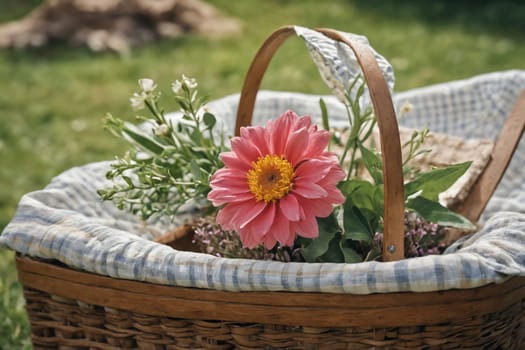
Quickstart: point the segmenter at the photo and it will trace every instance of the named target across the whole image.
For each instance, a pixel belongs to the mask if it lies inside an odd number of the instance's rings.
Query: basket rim
[[[476,288],[428,292],[401,292],[365,295],[306,292],[234,292],[164,285],[130,280],[118,279],[73,269],[59,265],[53,261],[39,260],[25,256],[17,255],[16,264],[20,281],[25,288],[33,288],[55,296],[73,299],[85,303],[157,316],[180,318],[216,320],[238,322],[251,322],[314,327],[371,327],[416,326],[422,324],[435,324],[482,315],[498,311],[520,302],[525,294],[525,277],[513,277],[501,284],[491,284]]]

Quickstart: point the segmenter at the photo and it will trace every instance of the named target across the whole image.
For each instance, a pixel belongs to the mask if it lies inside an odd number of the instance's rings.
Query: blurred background
[[[107,112],[132,121],[135,115],[129,105],[129,97],[138,89],[137,80],[144,77],[153,78],[168,98],[171,83],[183,74],[197,78],[201,91],[216,99],[239,91],[246,71],[258,47],[273,30],[285,24],[297,24],[309,27],[328,27],[367,36],[373,47],[393,64],[396,76],[395,91],[402,91],[437,83],[467,78],[484,73],[512,69],[525,69],[525,2],[504,0],[439,0],[428,2],[405,0],[390,1],[380,0],[275,0],[255,1],[208,0],[207,4],[214,6],[224,16],[235,20],[240,27],[223,35],[214,35],[212,26],[202,27],[197,31],[166,36],[127,47],[120,45],[100,52],[85,45],[73,45],[66,40],[53,40],[41,47],[13,47],[0,50],[0,231],[10,222],[22,194],[44,187],[52,177],[69,168],[86,163],[110,159],[124,151],[125,145],[102,129],[101,120]],[[12,252],[0,248],[0,349],[30,349],[29,332],[21,289],[16,276]],[[262,88],[313,93],[329,94],[300,40],[289,40],[277,54],[265,76]],[[44,2],[37,0],[0,0],[0,25],[22,18]],[[173,105],[167,97],[162,104],[168,108]]]

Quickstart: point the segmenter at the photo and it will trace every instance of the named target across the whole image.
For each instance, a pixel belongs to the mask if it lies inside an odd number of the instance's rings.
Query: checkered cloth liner
[[[512,276],[525,276],[525,185],[522,169],[525,165],[525,144],[522,140],[502,182],[484,214],[484,226],[478,233],[452,246],[446,254],[385,263],[371,262],[355,264],[311,263],[286,263],[239,259],[226,259],[203,254],[178,251],[150,240],[170,228],[166,223],[143,224],[131,214],[117,210],[111,202],[101,202],[95,190],[110,185],[104,176],[111,162],[94,163],[71,169],[53,179],[45,189],[27,194],[21,199],[17,212],[0,237],[0,244],[23,254],[39,258],[56,259],[66,264],[83,270],[113,277],[170,285],[234,291],[297,291],[364,294],[412,291],[416,292],[478,287],[492,282],[500,283]],[[506,71],[395,94],[394,99],[397,107],[406,102],[412,103],[412,110],[400,119],[401,124],[415,128],[428,127],[433,131],[452,134],[467,138],[494,138],[521,91],[525,88],[525,71]],[[259,124],[292,108],[300,115],[311,114],[316,121],[320,121],[319,96],[291,93],[264,91],[259,93],[254,114],[254,123]],[[231,133],[239,95],[233,95],[210,103],[209,107],[219,118],[223,128]],[[334,96],[323,96],[334,126],[345,126],[346,110]],[[191,217],[188,213],[180,216],[174,227]]]
[[[346,101],[345,94],[351,87],[350,94],[354,97],[359,89],[360,84],[352,84],[356,76],[361,75],[361,69],[353,52],[346,44],[329,39],[320,33],[303,27],[295,26],[296,33],[299,37],[303,38],[312,59],[318,67],[321,77],[332,92],[342,103]],[[371,47],[366,37],[359,35],[348,33],[341,33],[346,37],[351,40],[368,46],[373,53],[377,62],[383,73],[389,89],[392,93],[395,81],[393,68],[388,61]],[[369,96],[367,92],[367,88],[365,85],[365,93],[361,102],[365,104],[370,102]]]

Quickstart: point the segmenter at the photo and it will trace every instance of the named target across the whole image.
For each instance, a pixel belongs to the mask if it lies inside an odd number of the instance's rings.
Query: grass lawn
[[[2,84],[0,98],[0,232],[13,216],[20,197],[25,193],[42,188],[52,177],[73,166],[112,158],[123,151],[123,145],[101,129],[101,118],[107,113],[134,118],[127,99],[137,88],[136,81],[142,77],[151,77],[167,93],[171,83],[183,73],[197,78],[204,92],[217,98],[239,91],[244,75],[257,48],[272,30],[284,24],[298,24],[310,27],[328,27],[366,35],[374,47],[393,63],[396,74],[396,90],[400,91],[435,83],[465,78],[484,73],[509,69],[525,69],[525,5],[512,1],[422,1],[340,0],[335,1],[299,0],[236,1],[224,0],[209,0],[225,12],[243,20],[243,33],[238,37],[214,41],[191,35],[177,40],[156,42],[133,50],[130,55],[122,56],[113,53],[95,54],[83,48],[73,48],[57,43],[44,49],[23,51],[0,51],[0,80]],[[12,252],[0,248],[0,349],[29,349],[29,329],[23,307],[23,299],[14,268]],[[302,44],[297,40],[285,44],[268,70],[262,86],[268,89],[328,93]],[[41,1],[35,0],[0,0],[0,23],[21,17]]]

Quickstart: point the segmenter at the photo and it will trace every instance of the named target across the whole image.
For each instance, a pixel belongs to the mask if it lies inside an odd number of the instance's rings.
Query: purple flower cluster
[[[447,228],[431,222],[426,221],[414,212],[406,212],[404,220],[405,228],[405,258],[419,257],[429,255],[437,255],[442,254],[446,247],[444,239],[447,232]],[[377,233],[374,240],[377,245],[377,250],[380,251],[382,246],[383,237],[383,233]]]
[[[410,212],[405,215],[405,255],[407,258],[441,254],[445,250],[446,246],[443,240],[444,240],[447,229],[444,227],[437,224],[426,221],[415,213],[414,212]]]
[[[214,217],[205,217],[197,220],[194,225],[194,233],[193,242],[201,252],[219,257],[264,260],[272,260],[286,262],[295,262],[304,261],[300,254],[299,248],[292,248],[278,245],[271,249],[267,249],[263,244],[250,249],[243,247],[239,234],[234,231],[223,230],[216,222]],[[413,212],[407,212],[404,219],[405,227],[405,257],[409,258],[430,255],[441,254],[446,247],[444,240],[447,229],[434,223],[428,222]],[[372,260],[380,259],[383,236],[382,232],[375,235],[373,251],[378,254]]]
[[[278,245],[271,249],[267,249],[264,245],[259,245],[251,249],[243,247],[240,236],[237,232],[223,230],[216,222],[214,217],[205,217],[197,220],[194,227],[194,235],[193,242],[201,252],[219,257],[234,258],[240,258],[262,260],[272,260],[285,262],[298,261],[303,261],[299,253],[298,249]]]

